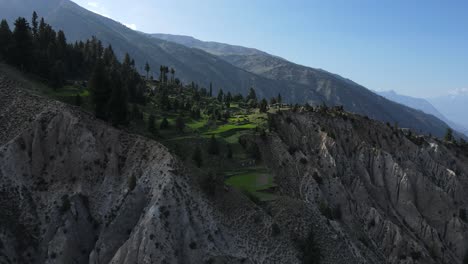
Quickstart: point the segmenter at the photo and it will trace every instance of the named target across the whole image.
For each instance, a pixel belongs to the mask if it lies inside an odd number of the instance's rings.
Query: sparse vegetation
[[[321,255],[320,248],[317,246],[314,235],[313,230],[311,230],[308,235],[305,241],[302,242],[300,246],[302,253],[303,251],[302,262],[304,264],[319,264],[321,260]]]
[[[136,177],[133,175],[129,177],[128,182],[128,187],[129,191],[133,191],[136,186]]]

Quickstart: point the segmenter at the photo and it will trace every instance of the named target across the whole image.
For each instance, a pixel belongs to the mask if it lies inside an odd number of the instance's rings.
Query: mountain
[[[257,263],[263,261],[281,263],[298,263],[297,256],[301,254],[288,234],[288,227],[283,223],[279,223],[238,191],[221,189],[219,198],[209,198],[200,188],[195,177],[167,148],[152,140],[116,129],[77,108],[30,94],[24,90],[21,81],[7,77],[0,69],[0,263],[76,263],[80,264],[97,263],[236,263]],[[281,225],[282,233],[273,236],[267,229],[274,224]],[[350,250],[347,257],[352,258]]]
[[[232,45],[216,42],[202,41],[195,38],[194,37],[177,35],[167,34],[148,34],[155,38],[177,43],[186,46],[203,50],[209,53],[216,55],[251,55],[255,55],[259,54],[268,55],[268,54],[262,51],[252,48],[248,48],[240,46]]]
[[[394,91],[381,91],[376,93],[388,99],[393,101],[424,112],[432,115],[438,118],[446,123],[455,130],[463,133],[468,136],[468,129],[465,127],[452,121],[447,118],[434,107],[429,101],[425,99],[412,97],[398,94]]]
[[[301,84],[306,90],[312,90],[323,98],[323,103],[330,105],[343,105],[346,110],[371,117],[384,122],[397,123],[403,127],[411,128],[419,132],[431,133],[440,136],[444,135],[448,125],[438,118],[413,109],[394,102],[376,94],[364,87],[350,80],[323,70],[299,65],[279,57],[254,49],[214,42],[204,42],[188,36],[184,36],[161,34],[152,34],[153,37],[175,42],[189,47],[203,50],[217,56],[238,67],[250,72],[272,80]],[[303,99],[308,102],[308,97]]]
[[[157,78],[160,65],[166,65],[176,69],[176,75],[185,82],[195,81],[206,88],[212,81],[215,91],[221,88],[225,91],[247,93],[249,88],[255,86],[259,97],[273,97],[285,89],[291,92],[283,96],[288,100],[296,101],[302,98],[310,98],[317,102],[322,99],[311,90],[307,90],[299,84],[274,81],[246,71],[234,66],[218,57],[198,49],[187,48],[186,46],[154,38],[128,28],[117,22],[89,11],[68,0],[0,0],[0,17],[8,18],[11,26],[15,18],[19,16],[30,18],[34,10],[55,28],[64,30],[69,42],[88,39],[95,36],[106,45],[111,44],[118,58],[122,58],[127,51],[135,60],[139,69],[143,72],[143,66],[147,60],[152,67],[151,74]]]
[[[397,123],[402,127],[410,128],[418,132],[429,133],[439,136],[443,136],[448,125],[434,117],[390,101],[347,79],[325,71],[295,64],[286,60],[257,50],[223,44],[212,43],[204,46],[210,53],[199,48],[184,45],[199,45],[197,41],[189,40],[178,40],[181,44],[161,39],[139,32],[134,31],[117,22],[89,11],[68,0],[0,0],[0,17],[7,17],[11,23],[18,16],[30,17],[34,9],[57,29],[62,29],[67,33],[68,41],[85,40],[95,35],[106,44],[111,44],[116,54],[121,59],[126,51],[134,58],[142,72],[144,64],[147,60],[153,69],[151,74],[156,75],[161,64],[175,68],[177,76],[185,82],[195,81],[206,88],[211,80],[216,90],[221,88],[226,91],[246,93],[251,86],[255,87],[258,97],[270,98],[281,94],[285,102],[336,105],[343,105],[346,110],[361,114],[384,122]]]
[[[271,170],[277,172],[275,180],[281,193],[287,194],[297,202],[303,202],[313,207],[318,205],[319,209],[333,219],[330,224],[334,229],[343,231],[345,235],[337,237],[338,241],[352,233],[361,241],[354,244],[356,248],[367,247],[378,255],[383,254],[386,263],[463,263],[463,257],[468,255],[468,239],[466,235],[468,224],[467,212],[468,206],[468,170],[468,147],[462,148],[425,137],[413,136],[375,121],[335,111],[315,111],[303,113],[284,113],[271,116],[270,123],[275,132],[267,140],[261,139],[257,141],[263,157]]]
[[[445,116],[449,116],[455,122],[460,124],[465,127],[468,127],[468,120],[467,116],[468,110],[468,90],[460,90],[444,96],[429,98],[427,100],[441,111]]]
[[[23,87],[22,80],[12,78],[0,70],[0,263],[94,263],[138,263],[217,263],[221,264],[288,263],[315,263],[354,264],[397,264],[401,263],[428,264],[461,264],[467,249],[468,171],[467,149],[430,138],[407,136],[404,132],[375,121],[341,111],[325,110],[290,112],[286,111],[269,115],[271,132],[263,136],[252,136],[247,140],[257,146],[265,165],[274,173],[277,198],[269,202],[255,202],[236,189],[222,185],[209,195],[202,189],[194,172],[165,147],[156,141],[116,129],[75,107],[33,95]]]

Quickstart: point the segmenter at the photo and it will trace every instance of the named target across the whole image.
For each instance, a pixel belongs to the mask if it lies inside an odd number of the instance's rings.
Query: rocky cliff
[[[466,208],[468,204],[467,150],[429,138],[415,137],[381,123],[339,111],[324,110],[298,113],[284,112],[270,116],[271,132],[249,140],[258,146],[265,163],[275,174],[277,200],[270,202],[256,203],[234,189],[219,186],[212,195],[199,188],[199,179],[162,145],[154,141],[113,128],[77,108],[32,95],[21,88],[21,83],[13,81],[0,72],[0,263],[297,263],[337,263],[461,263],[468,245]]]
[[[28,94],[21,90],[18,84],[0,76],[0,263],[276,263],[298,263],[300,253],[285,231],[274,236],[271,230],[275,220],[244,196],[234,190],[222,188],[214,197],[208,197],[198,186],[192,176],[165,147],[154,141],[118,130],[73,107]]]
[[[274,132],[269,136],[258,140],[265,161],[275,171],[280,194],[301,203],[306,207],[327,218],[327,225],[316,224],[317,236],[328,236],[321,231],[325,227],[337,236],[337,240],[353,248],[355,256],[366,256],[368,251],[383,263],[461,263],[468,249],[468,229],[466,212],[468,208],[468,151],[451,144],[447,144],[432,138],[416,136],[385,124],[336,110],[318,109],[300,113],[285,112],[271,116],[270,127]]]

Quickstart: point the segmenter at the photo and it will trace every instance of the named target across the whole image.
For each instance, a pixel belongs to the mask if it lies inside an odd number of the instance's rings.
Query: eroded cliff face
[[[401,130],[361,117],[339,111],[317,110],[318,111],[296,113],[284,112],[270,116],[270,126],[274,132],[257,140],[265,161],[276,173],[276,180],[281,196],[293,199],[315,214],[319,220],[328,217],[326,225],[316,221],[314,231],[317,237],[330,237],[329,233],[352,250],[357,258],[363,257],[373,263],[461,263],[468,248],[468,229],[466,214],[468,203],[468,165],[467,150],[432,139],[407,135]],[[281,203],[286,198],[281,198],[277,203]],[[325,251],[325,255],[334,255]]]
[[[79,110],[63,104],[27,94],[14,83],[1,76],[0,84],[0,263],[227,263],[299,263],[300,253],[286,231],[272,236],[272,226],[275,220],[239,192],[222,188],[215,197],[209,197],[199,189],[192,176],[165,147],[154,141],[118,130]]]
[[[21,89],[21,85],[0,74],[0,263],[305,263],[307,253],[318,249],[322,263],[460,263],[468,245],[466,211],[468,203],[467,156],[461,149],[430,139],[407,137],[400,131],[380,123],[337,111],[293,113],[285,112],[271,116],[272,133],[250,139],[258,145],[265,163],[275,175],[277,201],[255,204],[239,191],[220,185],[212,196],[200,189],[196,177],[163,146],[157,142],[113,128],[76,108],[29,94]],[[314,243],[306,243],[312,234]]]

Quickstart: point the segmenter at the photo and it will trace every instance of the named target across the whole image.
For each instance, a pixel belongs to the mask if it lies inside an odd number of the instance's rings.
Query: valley
[[[262,264],[277,263],[312,264],[468,264],[468,143],[460,128],[425,100],[388,93],[378,94],[350,80],[327,71],[297,64],[257,49],[215,42],[205,42],[188,36],[164,34],[149,34],[134,30],[105,16],[90,11],[69,0],[0,0],[0,263],[63,264],[185,263],[190,264]],[[99,7],[101,2],[91,2],[90,6]]]

